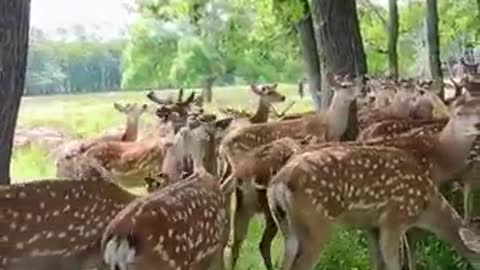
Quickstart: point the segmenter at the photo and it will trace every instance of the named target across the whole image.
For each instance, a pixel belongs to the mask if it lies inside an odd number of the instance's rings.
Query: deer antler
[[[272,103],[271,108],[273,112],[276,116],[276,117],[281,119],[282,118],[286,115],[287,112],[291,110],[291,108],[297,103],[294,101],[292,101],[279,113],[273,104]]]
[[[163,99],[159,97],[152,91],[151,91],[146,95],[148,99],[155,103],[159,104],[160,105],[171,104],[174,102],[170,99]]]
[[[177,105],[185,107],[187,106],[194,101],[195,97],[195,92],[192,91],[190,95],[186,100],[181,102],[177,102]]]
[[[183,99],[184,91],[184,90],[185,89],[181,88],[178,90],[177,103],[181,103]]]

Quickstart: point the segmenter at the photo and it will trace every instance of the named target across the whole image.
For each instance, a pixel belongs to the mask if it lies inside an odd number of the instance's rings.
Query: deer
[[[359,117],[359,129],[362,130],[366,128],[370,125],[379,121],[389,119],[410,119],[410,110],[412,103],[418,98],[418,93],[413,82],[409,80],[399,82],[400,89],[394,88],[395,93],[391,101],[387,106],[375,107],[371,109],[367,109],[362,112]]]
[[[253,93],[259,97],[258,102],[257,109],[254,115],[253,115],[248,119],[250,123],[264,123],[268,121],[271,106],[276,103],[280,103],[285,101],[286,97],[277,91],[278,84],[277,83],[269,85],[258,86],[254,84],[250,85],[250,89],[252,93]]]
[[[159,107],[155,112],[159,119],[159,121],[157,124],[157,134],[154,134],[154,136],[167,136],[170,132],[170,127],[169,122],[173,123],[174,132],[177,132],[180,128],[184,126],[187,120],[189,112],[194,109],[199,110],[203,113],[203,109],[193,104],[195,100],[195,92],[191,92],[190,96],[185,100],[183,100],[184,91],[181,87],[178,92],[177,100],[175,102],[171,99],[163,99],[158,96],[152,91],[147,94],[147,98],[151,101],[159,105]]]
[[[224,165],[222,179],[225,180],[228,173],[228,168],[229,164],[234,164],[236,159],[241,159],[243,154],[256,147],[285,137],[289,137],[295,139],[302,139],[306,137],[317,137],[323,140],[338,140],[347,128],[350,103],[354,101],[359,94],[361,85],[358,81],[345,77],[341,80],[337,75],[334,79],[333,74],[329,74],[327,77],[331,86],[334,90],[334,96],[328,111],[317,113],[311,116],[292,120],[278,121],[258,124],[244,125],[232,130],[222,139],[219,149],[219,155]]]
[[[84,158],[96,160],[104,169],[110,172],[119,183],[127,187],[138,185],[140,182],[139,180],[151,174],[159,171],[166,153],[167,148],[170,143],[169,137],[174,135],[165,137],[153,138],[149,138],[136,142],[107,142],[99,143],[87,150],[81,157]],[[171,121],[169,125],[174,125]],[[171,130],[175,129],[171,126]]]
[[[266,188],[270,179],[286,162],[292,155],[301,149],[301,144],[291,138],[285,137],[255,148],[248,152],[245,157],[239,163],[234,165],[231,181],[225,181],[221,187],[223,193],[228,194],[233,193],[233,203],[230,224],[230,240],[226,249],[226,260],[230,269],[234,269],[242,243],[245,238],[250,221],[255,213],[261,213],[265,219],[265,226],[259,247],[260,252],[266,269],[273,270],[270,251],[272,242],[277,232],[276,226],[270,213],[266,198]]]
[[[449,118],[447,117],[433,118],[433,109],[436,104],[442,111],[448,113],[448,109],[439,98],[435,94],[428,92],[423,92],[419,98],[410,106],[409,113],[411,118],[403,119],[388,119],[369,125],[368,127],[361,131],[357,138],[360,141],[366,140],[377,137],[390,138],[418,127],[424,127],[427,129],[438,132],[447,124]]]
[[[133,264],[137,270],[156,269],[160,267],[165,270],[188,269],[223,269],[223,249],[226,244],[228,234],[227,211],[225,200],[220,191],[219,181],[205,169],[202,162],[205,154],[205,144],[209,139],[210,135],[194,132],[188,127],[183,127],[177,134],[173,145],[183,150],[182,156],[176,156],[177,160],[182,160],[185,155],[190,154],[194,156],[194,163],[195,173],[185,179],[179,180],[165,188],[133,201],[119,213],[115,217],[108,225],[102,237],[102,252],[105,264],[111,269],[129,269]]]
[[[113,218],[117,213],[138,196],[127,191],[106,178],[100,176],[95,177],[76,179],[46,179],[34,182],[21,184],[14,184],[0,187],[0,269],[25,270],[30,269],[45,270],[56,269],[60,270],[87,269],[102,266],[102,259],[100,251],[100,242],[102,233],[109,220]],[[146,181],[146,187],[152,183]]]
[[[138,137],[138,130],[139,120],[142,114],[148,109],[146,104],[135,104],[137,103],[122,105],[116,102],[112,104],[117,111],[126,115],[126,121],[125,130],[118,134],[109,134],[96,138],[84,140],[79,140],[71,142],[64,146],[62,151],[55,160],[56,173],[57,177],[68,177],[70,176],[68,172],[70,168],[74,165],[71,160],[75,156],[80,155],[86,151],[89,148],[100,142],[113,141],[135,142]]]
[[[464,171],[469,168],[467,161],[471,152],[472,146],[476,144],[476,140],[480,124],[480,99],[476,98],[471,98],[467,95],[463,95],[452,104],[451,116],[448,122],[439,133],[432,132],[432,128],[421,128],[415,129],[408,133],[402,134],[394,138],[379,138],[358,142],[344,143],[345,147],[363,146],[394,147],[406,152],[414,158],[420,170],[426,172],[436,186],[443,184],[447,181],[465,173]],[[306,150],[322,149],[333,145],[324,144],[311,147]],[[408,237],[409,242],[412,242],[411,237]],[[412,253],[410,257],[414,257]]]
[[[369,242],[378,269],[401,270],[399,248],[403,234],[411,228],[418,227],[434,232],[439,237],[452,244],[459,254],[478,267],[480,263],[480,235],[464,221],[440,193],[429,176],[429,172],[418,166],[417,161],[409,152],[392,147],[378,146],[364,146],[338,145],[314,151],[307,151],[291,158],[287,163],[272,179],[267,189],[267,199],[275,221],[284,238],[284,254],[280,270],[294,269],[299,270],[313,269],[316,260],[333,228],[337,226],[351,226],[368,231],[378,229],[379,233]]]

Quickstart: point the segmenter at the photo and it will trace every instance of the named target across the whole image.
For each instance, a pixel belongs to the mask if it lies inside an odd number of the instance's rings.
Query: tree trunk
[[[212,101],[213,97],[213,85],[216,79],[215,77],[207,77],[204,82],[204,85],[202,91],[202,95],[204,99],[207,103],[210,103]]]
[[[298,32],[303,58],[305,69],[308,75],[308,88],[316,111],[321,110],[322,106],[320,92],[321,94],[321,79],[320,62],[312,19],[310,8],[307,0],[303,0],[304,12],[305,17],[296,23],[296,27]]]
[[[388,27],[389,31],[388,36],[388,55],[389,71],[390,75],[394,78],[398,78],[399,73],[398,68],[398,52],[397,48],[399,32],[399,16],[398,9],[397,0],[389,0],[389,22]]]
[[[29,30],[30,0],[0,0],[0,103],[0,143],[0,184],[10,184],[10,161],[12,153],[13,139],[20,100],[24,89],[26,70]]]
[[[426,0],[426,16],[427,40],[429,56],[429,65],[431,77],[434,82],[434,88],[439,96],[442,100],[444,99],[443,82],[443,76],[441,68],[439,39],[438,20],[437,0]]]
[[[362,41],[357,13],[355,0],[312,0],[312,17],[314,21],[315,31],[321,57],[322,69],[323,73],[330,72],[341,75],[344,74],[350,74],[353,76],[361,76],[367,72],[366,58]],[[349,125],[347,130],[341,140],[354,140],[358,134],[357,117],[357,107],[354,101],[351,107],[349,118]],[[321,91],[325,94],[325,88]]]

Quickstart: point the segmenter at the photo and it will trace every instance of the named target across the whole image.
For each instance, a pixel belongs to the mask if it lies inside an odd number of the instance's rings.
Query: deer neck
[[[466,164],[466,160],[470,154],[470,150],[476,137],[475,135],[466,135],[461,132],[455,127],[455,123],[451,119],[447,124],[438,136],[438,140],[436,148],[437,149],[436,154],[437,163],[442,167],[442,170],[445,175],[451,174],[452,175],[456,173],[459,169],[463,168]]]
[[[122,141],[136,141],[136,140],[138,136],[138,128],[139,118],[137,117],[127,117],[127,120],[125,129],[124,133],[122,137]]]
[[[405,118],[409,116],[409,104],[405,101],[404,101],[396,99],[394,100],[393,100],[389,108],[389,112],[391,116]]]
[[[260,96],[258,103],[257,109],[254,115],[250,118],[250,122],[253,123],[263,123],[268,121],[268,118],[270,110],[270,104],[261,97]]]
[[[342,102],[337,102],[333,101],[326,113],[326,117],[328,126],[328,138],[331,139],[336,140],[340,138],[346,130],[348,126],[349,114],[350,103],[346,104]]]
[[[168,148],[162,165],[162,172],[163,172],[169,177],[167,178],[176,181],[174,180],[180,179],[181,175],[181,167],[180,165],[183,159],[183,155],[181,160],[179,157],[181,156],[177,152],[174,145],[173,147]]]

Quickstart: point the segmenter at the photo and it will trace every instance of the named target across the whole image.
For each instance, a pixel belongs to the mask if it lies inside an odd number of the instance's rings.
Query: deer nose
[[[281,98],[281,101],[285,101],[286,99],[285,95],[284,97],[283,95]]]
[[[376,98],[374,96],[370,96],[369,98],[369,102],[374,102]]]
[[[480,130],[480,123],[477,123],[473,126],[478,130]]]

